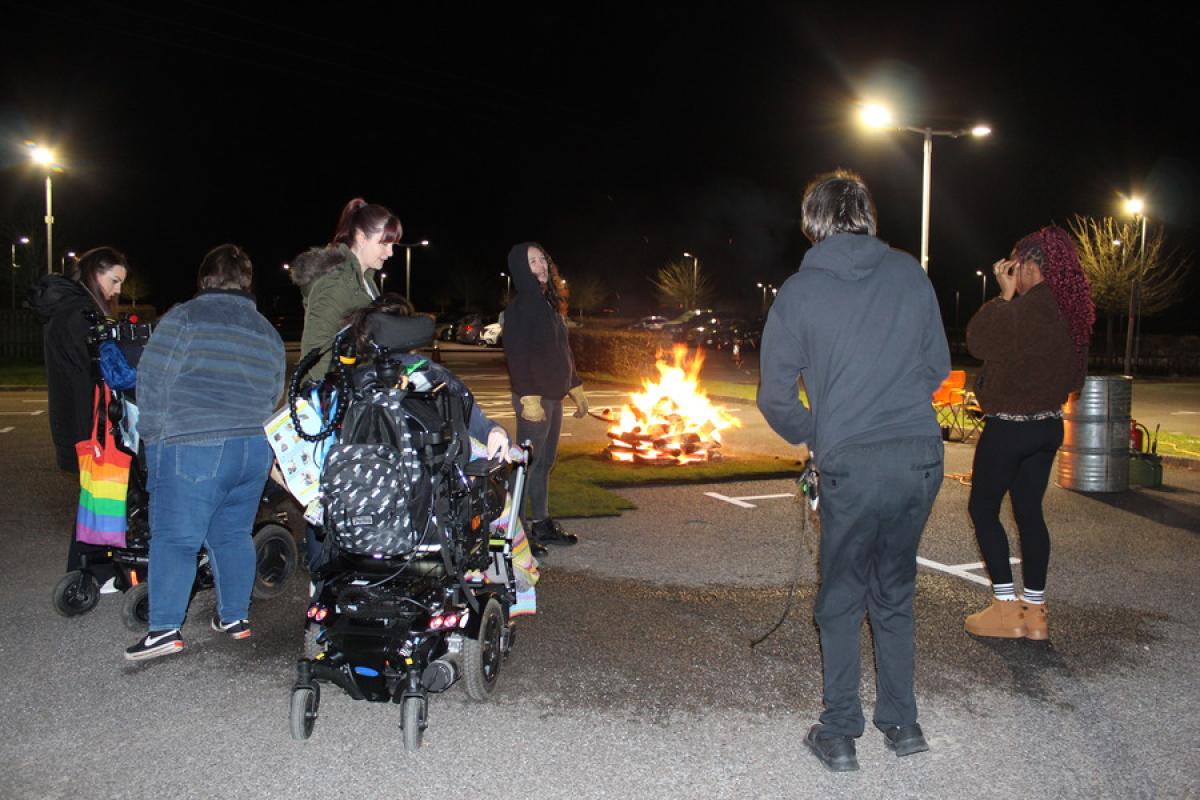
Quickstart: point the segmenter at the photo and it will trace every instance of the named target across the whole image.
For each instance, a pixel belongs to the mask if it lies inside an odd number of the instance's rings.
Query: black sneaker
[[[856,748],[854,739],[850,737],[823,733],[824,725],[819,724],[812,726],[804,742],[825,767],[832,771],[837,772],[857,771],[859,767],[856,755]]]
[[[551,518],[532,522],[531,531],[534,539],[541,545],[575,545],[578,541],[578,537],[563,530],[560,524]]]
[[[218,632],[227,634],[232,638],[238,640],[248,638],[252,635],[248,620],[243,619],[228,623],[221,622],[219,615],[214,614],[211,623],[212,629]]]
[[[887,746],[895,752],[897,756],[905,756],[930,750],[919,723],[906,726],[897,726],[884,731]]]
[[[144,638],[125,650],[125,659],[130,660],[145,660],[175,653],[180,651],[185,647],[178,628],[166,631],[151,631]]]

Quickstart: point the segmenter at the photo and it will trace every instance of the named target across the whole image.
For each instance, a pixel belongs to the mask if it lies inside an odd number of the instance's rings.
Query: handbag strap
[[[99,382],[94,387],[94,406],[95,412],[91,434],[91,441],[96,442],[99,447],[103,448],[106,440],[107,424],[107,407],[111,397],[111,392],[106,384]]]

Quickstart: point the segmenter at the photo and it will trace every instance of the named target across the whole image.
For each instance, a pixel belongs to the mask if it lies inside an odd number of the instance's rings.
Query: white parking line
[[[754,496],[731,497],[715,492],[705,492],[705,495],[742,508],[756,508],[756,505],[746,501],[755,500],[761,500],[794,497],[795,493],[788,493]]]
[[[989,587],[992,582],[987,578],[974,574],[967,570],[974,569],[980,569],[984,567],[983,563],[956,565],[947,565],[918,556],[917,563],[928,568],[940,571],[965,580]],[[1021,560],[1014,558],[1010,558],[1010,563],[1019,564]]]
[[[0,434],[6,434],[12,432],[14,429],[14,427],[10,426],[2,429],[0,429]]]
[[[48,402],[47,399],[23,399],[19,402],[26,404],[45,404]]]
[[[7,416],[37,416],[46,413],[44,408],[39,410],[22,412],[10,411],[6,411],[0,412],[0,415]]]

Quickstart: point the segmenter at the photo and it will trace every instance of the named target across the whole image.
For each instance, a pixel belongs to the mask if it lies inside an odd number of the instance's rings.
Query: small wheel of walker
[[[52,604],[56,612],[63,616],[69,617],[87,613],[95,607],[99,600],[99,585],[94,575],[75,569],[63,576],[55,586],[52,593]]]
[[[320,696],[319,684],[314,683],[310,686],[297,687],[292,690],[290,701],[290,729],[292,737],[297,740],[305,740],[311,737],[318,715]]]
[[[256,573],[252,593],[253,599],[270,599],[280,594],[284,589],[287,581],[295,571],[299,559],[298,548],[294,537],[289,529],[277,523],[268,523],[260,527],[253,536],[256,555]]]
[[[132,587],[125,592],[122,607],[122,621],[127,629],[134,632],[145,632],[149,625],[149,604],[148,583],[143,582]]]
[[[412,696],[403,700],[401,711],[401,725],[405,750],[410,752],[414,752],[420,749],[424,730],[427,724],[427,698]]]
[[[482,613],[477,639],[465,639],[463,651],[463,663],[466,692],[471,699],[482,702],[488,700],[494,689],[503,657],[502,638],[504,626],[504,617],[500,602],[493,597],[487,601]]]

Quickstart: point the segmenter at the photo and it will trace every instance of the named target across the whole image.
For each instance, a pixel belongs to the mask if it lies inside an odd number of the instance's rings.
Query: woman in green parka
[[[385,207],[355,197],[343,208],[332,243],[324,248],[312,248],[295,259],[290,270],[293,282],[300,288],[305,307],[305,317],[301,345],[302,355],[330,344],[348,314],[366,305],[380,295],[373,276],[393,254],[393,245],[401,239],[402,231],[399,219]],[[322,378],[330,364],[330,359],[318,363],[308,374],[314,378]]]

